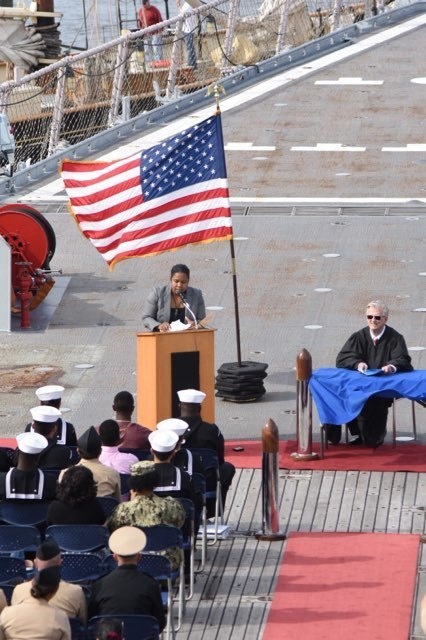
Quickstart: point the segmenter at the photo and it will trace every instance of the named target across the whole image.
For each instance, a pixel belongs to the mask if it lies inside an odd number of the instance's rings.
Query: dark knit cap
[[[95,457],[99,455],[101,451],[101,445],[102,447],[101,439],[94,426],[90,426],[77,440],[78,448],[84,452]]]

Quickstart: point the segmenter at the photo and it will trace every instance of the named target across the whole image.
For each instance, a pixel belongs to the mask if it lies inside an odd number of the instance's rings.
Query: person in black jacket
[[[203,391],[191,389],[177,391],[180,403],[180,418],[188,424],[188,428],[184,436],[185,441],[183,446],[189,449],[205,448],[211,449],[217,453],[219,464],[219,472],[221,484],[222,496],[222,503],[224,508],[227,493],[235,473],[235,467],[229,462],[225,461],[224,454],[224,438],[219,428],[216,424],[203,421],[201,414],[201,405],[207,395]],[[216,489],[216,478],[214,473],[209,472],[206,474],[207,490]],[[207,499],[207,517],[210,518],[214,516],[214,499]]]
[[[57,444],[57,431],[58,421],[61,417],[61,412],[54,407],[48,405],[35,407],[30,410],[33,419],[32,426],[34,432],[43,435],[48,441],[48,446],[42,451],[39,461],[39,467],[47,469],[63,469],[71,466],[71,450],[65,445],[61,445]]]
[[[46,474],[39,468],[39,459],[42,452],[47,448],[48,444],[46,438],[39,434],[27,432],[20,434],[16,437],[18,448],[15,453],[17,457],[17,466],[11,469],[7,472],[0,473],[0,499],[13,500],[44,500],[49,501],[55,498],[56,490],[56,477]]]
[[[389,309],[382,301],[376,300],[369,303],[366,308],[367,326],[351,335],[343,346],[336,358],[336,366],[365,373],[369,369],[380,369],[386,375],[392,375],[398,372],[407,372],[413,370],[404,337],[386,324],[389,316]],[[386,434],[386,426],[389,406],[393,403],[391,399],[372,396],[367,401],[358,417],[347,424],[351,434],[354,438],[349,444],[363,444],[374,447],[380,446],[384,441]],[[338,444],[341,437],[341,425],[325,425],[328,440],[333,444]]]
[[[133,614],[152,615],[158,620],[160,632],[165,628],[165,618],[159,585],[151,576],[137,569],[137,565],[141,552],[146,545],[146,537],[143,531],[136,527],[124,526],[114,530],[109,539],[109,546],[117,563],[117,568],[93,584],[89,604],[89,618],[98,615],[108,615]]]
[[[51,406],[59,410],[61,406],[62,396],[65,389],[59,385],[48,385],[38,388],[35,392],[41,406]],[[77,446],[77,438],[74,426],[60,417],[57,422],[57,432],[56,434],[57,444],[64,444],[68,446]],[[32,424],[30,422],[26,427],[25,431],[33,430]]]
[[[65,470],[61,480],[57,487],[56,499],[50,503],[47,514],[47,525],[79,524],[83,525],[88,524],[96,524],[103,525],[106,519],[102,505],[97,499],[97,488],[92,471],[84,466],[76,465]]]

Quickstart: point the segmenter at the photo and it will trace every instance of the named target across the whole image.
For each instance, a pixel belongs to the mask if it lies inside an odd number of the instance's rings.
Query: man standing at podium
[[[389,309],[381,300],[369,302],[366,309],[367,326],[351,335],[343,346],[336,359],[336,367],[354,370],[365,373],[370,369],[380,369],[386,375],[391,375],[397,372],[407,372],[413,370],[404,337],[386,324],[388,319]],[[349,444],[364,444],[374,447],[380,446],[385,439],[388,410],[392,403],[392,399],[371,396],[366,402],[359,416],[347,424],[353,438]],[[325,425],[328,439],[332,444],[338,444],[341,437],[341,425]]]

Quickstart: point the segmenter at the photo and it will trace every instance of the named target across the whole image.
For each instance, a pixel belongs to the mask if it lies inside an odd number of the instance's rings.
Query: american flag
[[[172,250],[190,244],[232,238],[232,225],[223,144],[220,113],[191,127],[136,155],[112,162],[87,162],[63,161],[61,171],[72,213],[83,233],[103,256],[111,269],[119,261],[135,257],[145,257]]]

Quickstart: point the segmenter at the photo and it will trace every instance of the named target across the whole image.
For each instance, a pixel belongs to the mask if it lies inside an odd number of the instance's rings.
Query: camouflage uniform
[[[185,513],[184,509],[178,500],[170,497],[163,498],[153,494],[149,495],[138,495],[130,501],[121,503],[117,506],[107,523],[110,533],[123,526],[151,526],[161,524],[171,525],[180,528],[183,526],[185,519]],[[182,560],[181,549],[174,547],[170,547],[164,554],[168,557],[174,569],[178,568]]]

